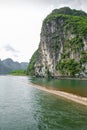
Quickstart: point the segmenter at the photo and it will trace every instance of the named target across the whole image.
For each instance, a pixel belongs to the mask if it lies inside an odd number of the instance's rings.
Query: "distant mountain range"
[[[13,61],[11,58],[7,58],[7,59],[1,61],[0,59],[0,74],[7,74],[14,70],[26,70],[28,65],[28,63],[26,62],[21,62],[21,63]]]

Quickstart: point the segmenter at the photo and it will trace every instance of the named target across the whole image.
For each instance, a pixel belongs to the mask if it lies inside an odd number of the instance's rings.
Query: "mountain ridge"
[[[54,9],[52,12],[52,14],[56,14],[54,13],[61,14],[69,15],[78,16],[87,17],[87,13],[81,10],[72,9],[68,7],[63,7],[59,9]]]

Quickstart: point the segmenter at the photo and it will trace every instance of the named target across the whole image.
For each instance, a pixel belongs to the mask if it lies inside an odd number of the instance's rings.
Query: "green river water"
[[[33,87],[33,86],[29,84],[31,82],[36,83],[43,86],[48,88],[49,89],[57,89],[64,90],[68,92],[72,92],[82,96],[87,96],[87,81],[83,81],[59,80],[50,80],[32,78],[24,76],[0,76],[0,130],[87,130],[87,107],[79,104],[60,97],[37,89]]]
[[[59,80],[57,79],[52,79],[38,78],[31,78],[31,82],[36,84],[39,85],[40,85],[47,88],[48,89],[58,90],[67,92],[80,96],[87,97],[87,80],[74,80],[66,79],[68,80],[64,79]]]

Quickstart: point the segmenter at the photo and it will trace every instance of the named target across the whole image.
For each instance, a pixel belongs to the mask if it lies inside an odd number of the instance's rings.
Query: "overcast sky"
[[[38,47],[40,40],[40,35],[42,23],[43,20],[53,9],[58,8],[65,6],[68,6],[72,8],[83,10],[87,12],[87,0],[7,0],[0,0],[0,59],[11,58],[15,60],[16,61],[23,62],[21,61],[26,61],[28,62],[34,52]]]

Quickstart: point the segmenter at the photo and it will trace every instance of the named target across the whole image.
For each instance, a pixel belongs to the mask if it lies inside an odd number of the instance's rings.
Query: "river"
[[[32,79],[28,77],[24,76],[0,76],[0,130],[87,130],[87,107],[74,102],[68,100],[58,96],[48,93],[45,92],[38,89],[37,89],[30,84],[32,80],[32,82],[39,83],[41,80],[42,79]],[[71,84],[70,81],[64,86],[67,86],[67,89],[64,90],[68,90]],[[86,88],[85,82],[87,82],[87,81],[82,81],[84,91]],[[47,83],[49,84],[48,86],[47,84],[48,88],[50,85],[51,83],[51,88],[53,88],[53,85],[52,81]],[[75,87],[76,83],[72,83],[74,84],[70,87],[72,88],[72,86]],[[45,87],[46,85],[46,80],[41,83],[45,82]],[[54,86],[57,87],[55,84]],[[80,86],[79,86],[80,88],[82,87]],[[86,94],[83,95],[86,96]]]

